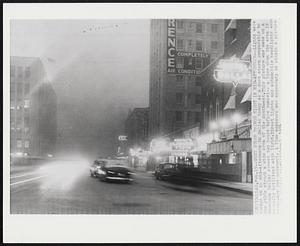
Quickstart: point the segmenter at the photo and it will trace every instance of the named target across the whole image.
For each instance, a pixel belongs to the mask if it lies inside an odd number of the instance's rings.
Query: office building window
[[[193,66],[193,58],[188,58],[188,66]]]
[[[22,148],[22,141],[21,140],[17,140],[17,148]]]
[[[190,49],[192,48],[192,40],[190,39],[188,40],[187,41],[187,48]]]
[[[176,60],[176,67],[179,68],[184,68],[184,58],[182,57],[177,57]]]
[[[196,33],[202,33],[203,31],[203,27],[202,23],[197,23],[196,26]]]
[[[217,49],[218,47],[218,42],[216,41],[211,41],[211,49]]]
[[[201,95],[200,94],[196,94],[195,97],[195,104],[200,104],[201,102]]]
[[[22,84],[18,84],[17,89],[17,96],[19,100],[22,96]]]
[[[183,21],[177,20],[176,22],[178,30],[179,29],[183,29],[184,28],[184,24]]]
[[[183,103],[183,93],[176,93],[176,103],[181,103],[179,104]]]
[[[15,77],[15,66],[10,66],[10,75],[11,77]]]
[[[24,102],[24,108],[29,108],[30,106],[30,101],[27,99],[25,99]]]
[[[177,39],[176,46],[178,47],[176,48],[180,50],[184,49],[184,40],[182,39]]]
[[[29,148],[29,141],[27,140],[25,140],[24,145],[25,148]]]
[[[25,83],[24,88],[25,86],[25,94],[28,94],[30,90],[30,83]]]
[[[192,112],[188,111],[187,114],[187,121],[190,122],[192,121]]]
[[[195,82],[196,87],[197,86],[201,86],[201,77],[196,77]]]
[[[176,121],[182,121],[183,117],[183,112],[181,111],[176,111],[176,117],[175,115]]]
[[[195,122],[200,122],[201,117],[201,113],[199,112],[195,112]]]
[[[214,105],[210,104],[209,111],[209,121],[212,121],[213,119],[213,106]]]
[[[196,50],[198,51],[202,51],[203,50],[202,45],[202,41],[201,40],[197,40],[196,43]]]
[[[176,75],[176,82],[183,82],[184,77],[182,76],[184,75]]]
[[[202,58],[195,58],[195,69],[202,69],[203,67],[203,62]]]
[[[207,110],[205,106],[204,109],[203,116],[204,128],[208,127],[207,126]]]
[[[188,99],[190,100],[192,96],[192,94],[190,93],[188,93]]]
[[[26,67],[25,70],[25,78],[29,78],[30,76],[30,67]]]
[[[23,76],[23,70],[21,66],[18,66],[17,72],[18,74],[18,78],[22,78]]]
[[[216,119],[217,121],[220,117],[220,111],[219,113],[220,108],[218,107],[220,107],[218,97],[216,100]]]
[[[218,24],[212,24],[211,27],[211,31],[214,33],[218,32]]]

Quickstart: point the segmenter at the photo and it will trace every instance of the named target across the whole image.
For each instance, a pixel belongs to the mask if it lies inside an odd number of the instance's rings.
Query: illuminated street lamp
[[[235,130],[234,139],[238,139],[239,138],[238,131],[238,124],[239,124],[241,120],[241,116],[240,114],[236,112],[236,114],[235,112],[232,116],[232,120],[235,124]]]

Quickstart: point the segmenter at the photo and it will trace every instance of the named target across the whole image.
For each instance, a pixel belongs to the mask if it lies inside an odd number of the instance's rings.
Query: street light
[[[232,116],[232,120],[235,124],[235,130],[234,139],[238,139],[239,138],[238,131],[238,124],[239,124],[241,120],[241,116],[240,114],[236,112],[236,114],[235,112]]]

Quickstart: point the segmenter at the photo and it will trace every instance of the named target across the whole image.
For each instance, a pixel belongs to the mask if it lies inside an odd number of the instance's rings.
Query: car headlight
[[[128,172],[128,174],[133,175],[135,174],[132,172]]]
[[[106,172],[100,169],[98,169],[97,172],[98,174],[102,174],[105,175],[106,173]]]
[[[115,173],[111,171],[107,171],[107,173],[113,174]]]

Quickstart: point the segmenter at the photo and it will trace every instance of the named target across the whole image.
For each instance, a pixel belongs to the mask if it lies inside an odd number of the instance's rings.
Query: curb
[[[214,183],[207,181],[203,181],[203,183],[210,184],[208,185],[219,187],[230,190],[246,194],[251,195],[253,195],[253,191],[250,191],[242,189],[230,187],[223,185]]]

